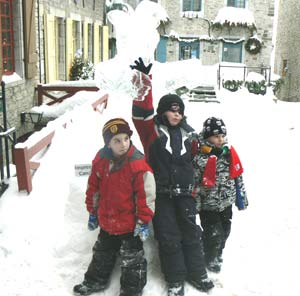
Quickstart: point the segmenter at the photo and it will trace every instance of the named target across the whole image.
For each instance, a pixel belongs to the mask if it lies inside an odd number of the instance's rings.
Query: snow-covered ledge
[[[183,11],[180,13],[181,17],[192,18],[198,18],[202,16],[202,11]]]
[[[251,11],[245,8],[228,7],[224,7],[219,10],[219,11],[214,21],[212,22],[215,24],[234,26],[238,25],[252,27],[256,27],[254,17]]]

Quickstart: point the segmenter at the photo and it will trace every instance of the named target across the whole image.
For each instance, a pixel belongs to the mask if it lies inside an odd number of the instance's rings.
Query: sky
[[[250,206],[244,211],[234,210],[232,230],[224,252],[224,261],[221,273],[208,275],[215,281],[215,288],[207,294],[214,296],[270,296],[295,295],[299,294],[298,268],[300,264],[298,175],[300,167],[299,147],[300,135],[299,103],[277,101],[270,88],[265,96],[251,94],[243,86],[237,93],[218,88],[216,82],[216,65],[203,67],[198,59],[162,64],[155,62],[152,69],[154,102],[155,106],[162,95],[185,85],[190,89],[199,85],[208,84],[216,87],[218,102],[190,102],[188,95],[183,95],[188,123],[199,133],[204,120],[210,116],[222,117],[228,129],[228,139],[238,152],[244,167],[244,179]],[[87,176],[76,176],[75,166],[79,164],[90,164],[96,153],[103,145],[101,131],[104,123],[114,117],[124,117],[134,131],[132,141],[142,151],[142,146],[131,120],[132,88],[128,87],[132,76],[127,62],[131,58],[122,59],[118,57],[101,64],[97,68],[95,83],[101,87],[101,92],[110,94],[108,105],[102,114],[93,110],[89,102],[95,94],[80,92],[58,107],[41,107],[44,114],[56,114],[60,117],[52,122],[43,130],[34,134],[29,140],[29,145],[51,130],[55,130],[55,136],[50,147],[35,157],[41,164],[33,177],[33,191],[29,194],[18,191],[17,180],[12,166],[12,177],[8,180],[9,186],[0,199],[0,262],[1,296],[70,296],[74,285],[80,283],[91,259],[93,246],[99,230],[90,232],[87,228],[88,214],[84,205]],[[152,233],[144,245],[148,266],[148,279],[143,296],[167,295],[166,285],[160,270],[157,246]],[[118,295],[119,289],[120,268],[117,261],[108,290],[93,295],[113,296]],[[186,283],[185,289],[188,296],[205,295]],[[61,126],[62,121],[67,122],[66,129]],[[223,73],[224,77],[231,75],[239,73]],[[149,47],[144,51],[149,54]],[[118,71],[109,70],[115,67]]]

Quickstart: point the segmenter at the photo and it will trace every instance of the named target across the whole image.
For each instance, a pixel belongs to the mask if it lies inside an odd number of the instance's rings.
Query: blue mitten
[[[143,224],[137,223],[134,231],[134,236],[139,236],[142,241],[144,241],[149,237],[150,233],[149,227],[148,224]]]
[[[98,220],[97,215],[90,214],[89,216],[88,223],[88,229],[91,231],[96,230],[94,229],[98,228]]]

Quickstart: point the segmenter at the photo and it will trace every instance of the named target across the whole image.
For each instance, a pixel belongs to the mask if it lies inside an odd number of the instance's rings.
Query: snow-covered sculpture
[[[132,86],[132,81],[133,75],[139,75],[130,69],[129,65],[135,63],[133,62],[141,56],[146,64],[154,61],[154,53],[159,41],[159,34],[157,29],[161,21],[168,21],[168,16],[164,9],[158,4],[152,1],[144,0],[138,4],[135,10],[129,4],[124,4],[124,10],[112,10],[108,12],[107,17],[109,21],[114,27],[116,39],[117,54],[114,58],[96,65],[95,76],[96,83],[100,89],[104,89],[110,92],[117,92],[129,95],[134,98],[139,90]]]

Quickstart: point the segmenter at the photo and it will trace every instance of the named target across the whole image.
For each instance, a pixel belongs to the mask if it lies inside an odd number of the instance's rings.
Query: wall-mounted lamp
[[[29,122],[35,124],[39,124],[43,116],[43,113],[29,112],[21,112],[20,116],[22,124],[26,122]]]

